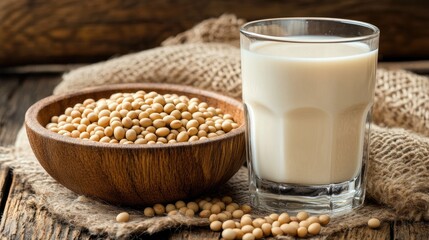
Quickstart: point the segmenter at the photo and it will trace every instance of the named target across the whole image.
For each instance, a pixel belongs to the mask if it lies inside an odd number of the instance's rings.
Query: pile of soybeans
[[[103,98],[96,101],[92,99],[87,99],[81,103],[77,103],[72,107],[68,107],[62,115],[51,117],[51,122],[46,125],[47,129],[65,136],[105,143],[136,144],[159,144],[183,142],[192,142],[220,136],[239,127],[230,114],[223,113],[222,109],[211,106],[197,98],[190,98],[173,94],[166,94],[162,95],[155,92],[138,91],[134,93],[116,93],[107,98]]]
[[[152,207],[148,207],[144,209],[144,216],[149,217],[170,215],[175,215],[179,214],[188,217],[198,216],[202,218],[207,218],[210,223],[210,229],[213,231],[221,232],[221,236],[226,240],[240,239],[247,240],[259,239],[270,236],[280,236],[284,235],[301,237],[314,236],[320,233],[322,226],[327,225],[330,221],[329,215],[311,216],[306,212],[300,212],[295,216],[291,216],[286,212],[279,214],[273,213],[263,217],[254,217],[250,215],[252,208],[247,204],[240,205],[234,202],[232,198],[228,196],[220,198],[210,198],[198,199],[187,203],[181,200],[171,204],[156,204]],[[121,222],[126,222],[130,220],[129,213],[123,212],[116,217],[116,221]]]

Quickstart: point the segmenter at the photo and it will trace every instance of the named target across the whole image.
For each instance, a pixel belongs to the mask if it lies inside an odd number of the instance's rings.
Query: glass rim
[[[240,33],[244,35],[249,38],[254,38],[262,40],[268,40],[280,42],[301,43],[335,43],[354,42],[373,39],[374,38],[379,37],[380,32],[379,28],[372,24],[361,21],[347,19],[337,18],[315,17],[286,17],[282,18],[274,18],[262,19],[248,22],[244,24],[240,27]],[[301,39],[297,40],[296,38],[288,36],[275,36],[263,34],[256,33],[252,31],[245,29],[258,23],[266,22],[271,21],[281,21],[284,20],[315,20],[329,22],[336,22],[359,26],[372,30],[372,33],[367,35],[352,37],[344,37],[332,39]]]

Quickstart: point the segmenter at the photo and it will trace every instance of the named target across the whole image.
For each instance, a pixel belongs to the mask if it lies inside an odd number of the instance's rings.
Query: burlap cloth
[[[328,235],[337,231],[364,225],[370,216],[376,216],[383,220],[390,221],[397,219],[418,220],[429,220],[429,110],[429,78],[421,76],[405,71],[387,71],[379,68],[377,77],[376,96],[373,112],[373,119],[376,124],[372,126],[367,186],[367,200],[364,207],[349,214],[333,218],[332,223],[322,230],[322,235]],[[188,31],[166,40],[161,47],[125,56],[73,70],[63,76],[63,81],[55,88],[55,94],[76,90],[89,86],[113,83],[134,82],[159,82],[185,84],[219,92],[238,98],[241,94],[239,41],[238,28],[245,22],[232,15],[224,15],[219,18],[206,20]],[[92,234],[102,234],[114,237],[124,237],[140,233],[153,233],[166,229],[185,225],[202,226],[208,225],[208,221],[197,217],[187,218],[183,216],[144,218],[141,210],[121,208],[92,200],[83,196],[79,196],[61,186],[46,173],[38,163],[30,148],[25,132],[21,130],[14,148],[4,147],[0,148],[0,161],[14,168],[14,174],[18,175],[32,194],[27,195],[28,202],[48,210],[54,218],[88,230]],[[243,167],[236,175],[215,194],[227,194],[232,196],[240,203],[248,203],[247,186],[247,170]],[[127,223],[115,223],[115,216],[122,211],[128,211],[131,215],[131,221]]]

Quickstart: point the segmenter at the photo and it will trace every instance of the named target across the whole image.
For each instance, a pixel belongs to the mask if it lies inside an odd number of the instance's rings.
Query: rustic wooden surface
[[[11,169],[2,166],[0,170],[0,212],[1,216],[0,229],[0,239],[104,239],[108,237],[101,235],[92,235],[85,229],[74,226],[64,221],[55,220],[46,209],[37,207],[34,203],[31,190],[25,188],[18,176],[14,175]],[[60,73],[54,73],[50,71],[37,72],[31,70],[31,74],[4,72],[0,71],[0,146],[6,146],[13,145],[18,131],[22,126],[25,111],[35,101],[51,94],[53,88],[60,80]],[[429,239],[429,222],[406,222],[399,221],[390,223],[385,222],[379,230],[372,230],[366,227],[355,228],[328,236],[327,239],[407,239]],[[214,240],[220,238],[220,234],[210,231],[206,228],[195,227],[169,230],[151,236],[147,235],[136,235],[131,239],[201,239]],[[403,63],[410,69],[418,69],[421,74],[429,75],[429,61]],[[402,65],[397,63],[383,63],[382,66],[386,68],[395,68]]]
[[[344,0],[335,2],[328,0],[306,0],[298,1],[258,0],[241,1],[235,0],[183,0],[179,1],[169,0],[146,1],[132,0],[94,0],[90,1],[70,0],[40,0],[36,1],[20,0],[1,0],[0,5],[0,66],[23,64],[52,63],[88,62],[108,58],[116,55],[157,46],[162,41],[168,37],[188,29],[200,21],[212,17],[217,17],[224,13],[233,13],[248,20],[277,17],[308,16],[333,17],[354,19],[373,23],[381,29],[380,54],[381,59],[404,57],[429,58],[429,13],[429,1],[423,0],[403,1],[381,0]]]

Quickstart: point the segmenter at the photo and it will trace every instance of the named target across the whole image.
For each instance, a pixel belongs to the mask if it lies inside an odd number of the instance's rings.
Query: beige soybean
[[[155,212],[155,214],[160,215],[164,214],[165,212],[165,207],[161,204],[155,204],[153,207],[153,208]]]
[[[274,221],[272,224],[273,227],[280,227],[281,225],[279,221]]]
[[[302,212],[298,212],[296,216],[299,220],[300,221],[306,220],[309,216],[309,214],[307,212],[303,211]]]
[[[199,207],[197,203],[195,202],[188,202],[186,206],[187,206],[187,208],[191,209],[195,212],[198,212],[199,211]]]
[[[241,225],[243,226],[248,225],[252,225],[253,223],[252,219],[250,217],[244,216],[243,216],[240,221]]]
[[[248,205],[248,204],[244,204],[241,206],[241,210],[246,214],[250,213],[252,210],[251,206]]]
[[[232,216],[231,212],[225,211],[221,212],[224,213],[228,218],[229,219],[233,218],[232,217]]]
[[[307,229],[309,234],[316,235],[320,233],[321,229],[321,225],[318,223],[313,223],[309,225]]]
[[[251,233],[247,233],[243,235],[242,239],[245,240],[254,240],[255,238],[255,236]]]
[[[309,225],[313,223],[320,223],[319,218],[318,216],[310,216],[310,217],[303,221],[308,222]]]
[[[222,236],[225,240],[234,240],[236,236],[236,232],[232,229],[225,229],[224,231],[223,229]]]
[[[286,234],[292,236],[296,236],[297,234],[297,229],[299,229],[295,226],[290,224],[284,224],[280,226],[280,229]]]
[[[130,218],[129,213],[125,212],[123,212],[119,213],[116,217],[116,221],[119,222],[128,222]]]
[[[376,218],[372,218],[368,220],[368,226],[373,229],[379,228],[381,224],[380,220]]]
[[[197,202],[200,209],[201,208],[202,209],[205,203],[209,202],[205,200],[201,200]]]
[[[230,219],[230,218],[227,214],[223,213],[218,213],[220,214],[217,214],[218,219],[223,222]]]
[[[236,227],[235,222],[232,220],[228,220],[224,222],[223,221],[222,228],[225,229],[231,228],[231,229]]]
[[[254,228],[259,228],[261,227],[264,222],[265,224],[265,220],[259,219],[254,219],[252,223],[252,226],[256,227]]]
[[[120,127],[116,127],[114,130],[114,137],[118,140],[120,140],[124,138],[125,136],[125,132],[124,128]]]
[[[270,214],[269,216],[273,221],[277,221],[279,216],[278,214],[274,213]]]
[[[221,222],[217,220],[214,221],[210,223],[210,228],[212,231],[216,231],[217,232],[222,230],[222,222]]]
[[[293,221],[288,224],[291,225],[295,227],[295,228],[299,228],[299,223],[297,221]]]
[[[188,141],[189,137],[189,134],[186,132],[180,132],[177,137],[177,141],[180,142],[184,142]]]
[[[236,234],[235,240],[236,239],[243,239],[244,233],[240,228],[234,228],[233,230]]]
[[[200,217],[203,218],[209,218],[209,217],[211,214],[210,210],[202,210],[199,214]]]
[[[175,206],[178,210],[179,209],[183,207],[186,207],[186,203],[184,201],[180,200],[178,201],[176,201]]]
[[[126,139],[130,141],[135,141],[137,138],[137,134],[135,130],[131,129],[130,129],[126,131]]]
[[[162,137],[166,137],[170,132],[170,130],[166,127],[161,127],[155,130],[157,131],[155,132],[157,136]]]
[[[254,239],[259,239],[263,238],[264,234],[261,228],[255,228],[252,232],[253,237],[254,235]]]
[[[175,205],[171,204],[167,204],[165,207],[165,211],[168,213],[174,210],[176,210],[176,209]]]
[[[267,217],[264,217],[266,223],[272,224],[274,222],[273,219],[272,220],[269,216],[265,216]]]
[[[209,218],[209,222],[219,221],[219,218],[217,214],[211,214]]]
[[[299,227],[304,227],[308,228],[308,226],[312,223],[310,221],[306,220],[299,222]]]
[[[202,207],[203,210],[210,210],[213,205],[211,202],[206,202]]]
[[[215,214],[219,214],[221,211],[221,209],[219,205],[215,204],[213,204],[210,209],[211,212]]]
[[[319,219],[320,224],[324,226],[328,224],[330,221],[330,216],[328,215],[321,215],[318,217]]]
[[[241,218],[244,214],[245,213],[241,210],[236,210],[232,212],[233,219],[234,218]]]
[[[297,230],[297,236],[301,238],[303,238],[307,236],[308,232],[307,228],[305,227],[299,227]]]
[[[233,203],[228,204],[227,207],[230,206],[232,210],[233,209],[235,209],[229,212],[233,212],[235,210],[239,209],[239,205],[238,204],[233,202]]]
[[[155,212],[153,208],[149,207],[146,207],[144,210],[144,216],[148,217],[152,217],[155,216]]]
[[[246,226],[242,226],[241,230],[245,233],[251,233],[255,228],[251,225],[244,225]]]
[[[273,227],[271,230],[272,234],[274,237],[283,235],[283,232],[280,227]]]
[[[224,202],[220,201],[215,203],[216,205],[220,205],[218,206],[222,209],[220,210],[225,210],[226,206]]]
[[[290,222],[290,218],[288,214],[287,213],[283,213],[279,215],[278,220],[280,224],[288,223]]]
[[[266,223],[262,224],[261,228],[264,234],[264,236],[269,236],[271,235],[271,231],[272,225],[269,223]]]
[[[188,208],[185,212],[184,216],[185,215],[187,217],[194,217],[195,215],[195,214],[194,210]]]

